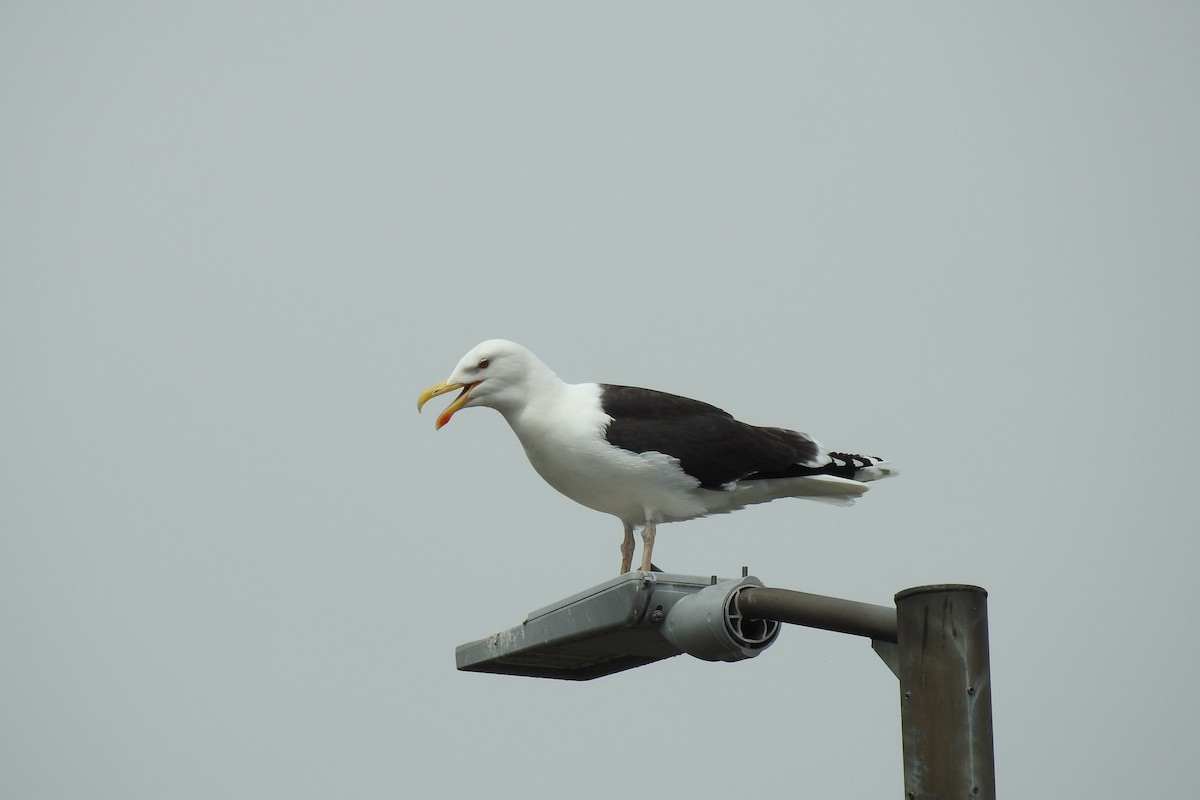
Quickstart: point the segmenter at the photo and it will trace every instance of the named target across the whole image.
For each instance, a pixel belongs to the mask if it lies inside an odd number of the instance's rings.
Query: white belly
[[[568,497],[587,507],[616,516],[629,523],[688,519],[708,513],[698,496],[697,482],[680,469],[676,460],[659,453],[637,454],[615,448],[605,442],[594,440],[598,443],[581,442],[569,449],[542,446],[540,442],[523,442],[530,462],[546,482]]]

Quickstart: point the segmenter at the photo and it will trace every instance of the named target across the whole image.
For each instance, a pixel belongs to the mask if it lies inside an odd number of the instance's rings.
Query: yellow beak
[[[419,412],[426,402],[434,397],[456,390],[461,389],[461,393],[454,400],[438,417],[434,429],[439,429],[446,424],[455,413],[466,404],[469,392],[477,383],[468,384],[452,383],[441,381],[421,391],[416,404]]]

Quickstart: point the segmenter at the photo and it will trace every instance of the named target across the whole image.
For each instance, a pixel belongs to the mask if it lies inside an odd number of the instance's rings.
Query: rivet
[[[974,695],[975,691],[975,687],[971,686],[967,689],[968,696],[969,695]]]

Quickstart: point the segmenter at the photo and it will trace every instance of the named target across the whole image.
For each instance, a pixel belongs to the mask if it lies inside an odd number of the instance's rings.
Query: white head
[[[520,345],[503,339],[492,339],[484,342],[471,349],[459,362],[448,378],[425,389],[418,397],[418,411],[429,399],[461,388],[460,394],[437,418],[436,427],[441,429],[459,409],[468,407],[481,406],[494,408],[507,415],[523,406],[532,386],[548,380],[559,381],[553,372],[531,352]]]

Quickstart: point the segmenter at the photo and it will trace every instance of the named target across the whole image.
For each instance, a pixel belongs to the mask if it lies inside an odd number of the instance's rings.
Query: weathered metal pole
[[[907,800],[949,800],[953,798],[992,800],[995,796],[995,783],[986,591],[979,587],[962,585],[932,585],[906,589],[896,594],[898,660],[900,681],[905,792]]]
[[[792,590],[762,587],[748,587],[737,596],[738,609],[745,617],[764,619],[862,636],[886,642],[895,642],[897,637],[896,612],[893,608]]]

